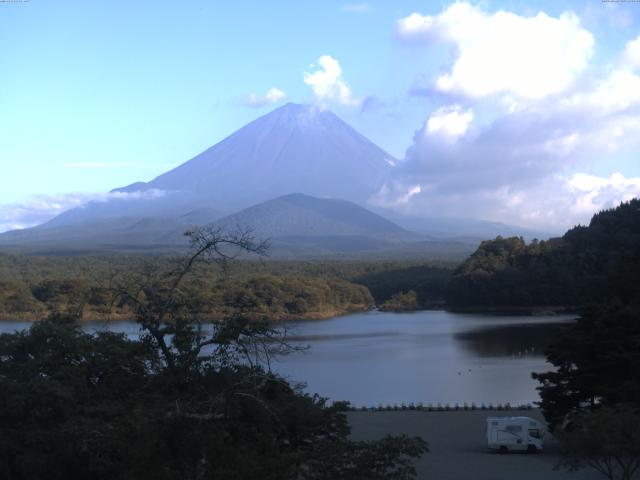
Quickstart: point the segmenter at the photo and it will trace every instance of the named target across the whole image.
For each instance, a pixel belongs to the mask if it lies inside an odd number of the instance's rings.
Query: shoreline
[[[431,308],[422,308],[414,310],[381,310],[376,306],[356,305],[351,308],[337,308],[320,311],[314,311],[301,314],[280,313],[271,315],[258,312],[250,312],[245,314],[252,319],[259,319],[266,316],[275,323],[319,321],[353,314],[378,311],[384,313],[414,313],[424,311],[442,311],[457,314],[472,314],[502,316],[537,316],[548,315],[579,314],[579,307],[561,307],[557,306],[545,307],[521,307],[485,308],[449,308],[445,306],[439,306]],[[83,313],[80,323],[99,322],[135,321],[133,313],[120,313],[116,312],[104,313],[91,311]],[[28,313],[23,312],[12,314],[0,313],[0,322],[36,322],[45,319],[54,312]],[[226,315],[220,311],[212,314],[206,314],[197,318],[200,322],[209,323],[219,322]]]
[[[581,307],[575,306],[563,306],[530,306],[524,307],[512,306],[490,307],[475,306],[467,307],[445,307],[446,311],[453,313],[487,314],[499,316],[502,315],[506,316],[510,315],[523,316],[550,315],[573,314],[579,314]]]
[[[579,315],[580,307],[564,307],[560,306],[538,307],[511,307],[489,308],[479,307],[449,308],[445,306],[435,306],[431,308],[423,308],[412,310],[381,310],[378,306],[358,305],[348,308],[335,308],[322,311],[313,311],[302,314],[280,313],[271,315],[259,312],[250,312],[245,314],[252,319],[267,317],[275,323],[319,321],[353,314],[378,311],[384,313],[413,313],[425,311],[442,311],[457,314],[472,314],[502,316],[535,316],[572,314]],[[105,313],[91,311],[83,313],[80,323],[99,322],[135,321],[133,313],[121,313],[115,312]],[[33,323],[45,319],[54,312],[49,312],[30,313],[23,312],[12,314],[0,313],[0,323],[17,321]],[[201,315],[198,320],[205,323],[212,323],[217,322],[224,318],[225,313],[221,312],[210,314]]]
[[[355,305],[350,308],[335,308],[322,311],[312,311],[301,314],[280,313],[271,315],[258,312],[249,312],[245,315],[254,320],[267,317],[275,323],[279,323],[301,321],[311,321],[324,320],[356,313],[361,313],[375,310],[375,307],[360,305]],[[103,313],[92,311],[84,312],[79,323],[105,322],[135,321],[134,313],[119,313],[115,312]],[[38,321],[44,320],[55,312],[50,311],[45,312],[33,313],[22,312],[13,314],[4,313],[0,313],[0,323],[5,322],[27,322],[34,323]],[[225,315],[222,311],[216,313],[197,316],[197,320],[206,323],[214,323],[223,319]],[[66,312],[59,312],[63,314]]]

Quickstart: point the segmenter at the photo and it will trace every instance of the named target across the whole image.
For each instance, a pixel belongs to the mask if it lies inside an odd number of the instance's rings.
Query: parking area
[[[464,479],[485,480],[554,480],[558,479],[575,480],[596,480],[602,477],[592,469],[569,473],[563,470],[554,469],[558,459],[559,444],[550,434],[546,435],[544,445],[545,451],[540,454],[512,453],[506,454],[490,453],[486,447],[485,430],[485,419],[489,416],[527,416],[544,421],[539,410],[515,411],[499,411],[475,410],[473,411],[408,411],[350,412],[348,416],[354,439],[365,440],[380,438],[387,434],[406,434],[412,436],[422,436],[429,444],[429,452],[416,462],[418,478],[433,480],[460,480]]]

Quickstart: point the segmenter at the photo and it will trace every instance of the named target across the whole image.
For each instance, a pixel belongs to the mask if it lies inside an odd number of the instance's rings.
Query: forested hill
[[[613,209],[602,211],[593,216],[588,226],[577,226],[568,231],[560,238],[554,238],[547,241],[533,241],[527,245],[521,237],[501,238],[482,242],[478,249],[455,271],[447,289],[447,304],[454,309],[529,307],[573,307],[605,301],[640,302],[640,199],[634,199]]]

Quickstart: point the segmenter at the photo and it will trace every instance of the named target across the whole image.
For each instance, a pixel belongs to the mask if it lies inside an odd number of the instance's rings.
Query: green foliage
[[[44,310],[44,306],[35,299],[30,288],[25,282],[19,281],[0,281],[0,311],[9,312],[17,314],[27,314],[35,312],[40,315]]]
[[[588,227],[578,226],[568,231],[563,237],[544,241],[534,241],[527,246],[522,238],[504,238],[483,242],[474,254],[456,270],[447,288],[447,303],[455,308],[484,307],[521,307],[554,306],[575,307],[592,303],[616,300],[626,303],[640,299],[640,199],[634,199],[615,208],[595,214]]]
[[[353,284],[344,280],[333,278],[317,278],[263,275],[247,279],[236,279],[225,282],[218,287],[224,290],[223,300],[225,309],[239,309],[246,313],[256,313],[266,315],[273,319],[306,316],[313,314],[320,315],[372,308],[374,302],[372,296],[365,287]]]
[[[235,263],[232,271],[220,271],[210,265],[198,265],[182,289],[184,298],[198,308],[203,318],[216,319],[240,311],[257,317],[266,315],[276,319],[320,318],[370,308],[375,304],[381,305],[395,294],[412,290],[416,292],[419,309],[443,305],[445,287],[453,268],[451,264],[425,264],[421,262],[308,261],[304,262],[270,261],[244,261]],[[40,319],[48,312],[68,312],[74,315],[82,314],[84,319],[130,318],[134,315],[129,305],[116,302],[111,290],[115,279],[124,272],[141,276],[150,271],[170,272],[175,266],[177,258],[168,256],[124,256],[40,257],[0,255],[0,318],[12,319],[23,318]]]
[[[38,301],[48,306],[49,310],[56,312],[63,311],[68,311],[80,314],[88,300],[90,293],[90,289],[86,281],[77,279],[66,279],[62,280],[48,279],[40,282],[31,288],[33,297]]]
[[[325,480],[340,479],[361,480],[406,479],[415,477],[416,472],[412,459],[420,456],[428,451],[427,443],[419,437],[411,438],[404,436],[387,436],[378,442],[348,441],[342,441],[337,443],[319,442],[314,448],[312,460],[303,469],[301,478],[307,480]]]
[[[394,295],[380,306],[380,310],[385,311],[414,311],[419,309],[419,305],[416,292],[412,290],[405,293],[401,292]]]
[[[258,366],[235,360],[256,338],[270,331],[268,325],[238,320],[220,327],[209,346],[215,347],[211,354],[200,355],[201,338],[189,325],[170,329],[175,334],[170,363],[151,333],[133,341],[123,335],[105,332],[92,335],[84,333],[72,319],[58,316],[34,324],[29,331],[0,335],[0,478],[23,480],[82,478],[87,479],[182,479],[186,478],[245,479],[408,479],[416,477],[411,460],[426,452],[426,444],[420,438],[390,437],[377,442],[353,442],[348,439],[349,430],[344,413],[345,404],[327,405],[324,399],[299,392],[285,381]]]
[[[367,287],[370,291],[378,305],[382,305],[395,295],[403,292],[414,291],[417,299],[417,308],[430,308],[444,305],[445,289],[453,270],[451,266],[426,265],[414,265],[386,264],[386,268],[379,268],[353,277],[353,281]]]
[[[616,405],[622,403],[631,403],[640,406],[640,310],[636,307],[593,307],[585,311],[577,323],[569,328],[548,348],[547,359],[555,367],[554,371],[532,375],[542,384],[539,388],[543,412],[552,429],[561,425],[574,414],[603,405]]]
[[[281,332],[264,319],[257,320],[238,313],[246,307],[254,310],[269,294],[286,292],[294,286],[274,280],[241,289],[242,299],[234,314],[204,330],[198,320],[204,304],[191,298],[194,285],[202,285],[202,277],[195,271],[198,264],[210,260],[224,264],[231,248],[262,254],[265,248],[245,232],[229,235],[215,229],[199,229],[189,232],[193,254],[167,268],[138,270],[113,278],[112,299],[131,310],[142,331],[136,341],[115,333],[84,334],[72,317],[58,315],[33,325],[29,330],[0,336],[0,478],[18,480],[97,479],[176,479],[318,479],[415,479],[411,460],[427,451],[425,442],[418,438],[397,437],[375,442],[350,442],[344,402],[329,406],[323,398],[302,393],[266,368],[273,355],[291,350]],[[46,300],[69,294],[65,286],[45,282],[38,294]],[[343,302],[352,298],[351,287],[343,283],[329,290]]]
[[[131,342],[122,335],[104,332],[93,336],[82,333],[72,319],[57,316],[48,321],[35,323],[29,331],[0,336],[0,427],[0,471],[1,477],[14,479],[117,478],[117,465],[123,456],[128,456],[124,436],[132,432],[133,422],[145,410],[144,403],[150,396],[145,393],[157,356],[143,344]]]
[[[574,414],[587,409],[593,409],[600,405],[614,405],[622,403],[633,403],[640,406],[640,310],[636,307],[595,307],[586,310],[577,323],[565,331],[547,351],[548,361],[555,366],[555,371],[539,374],[532,374],[534,378],[541,382],[539,389],[542,401],[541,405],[546,418],[552,429],[561,424]]]
[[[573,428],[569,431],[560,432],[556,434],[562,443],[562,459],[559,465],[573,471],[589,467],[594,469],[610,480],[631,480],[640,467],[640,412],[637,408],[621,407],[617,408],[605,407],[593,412],[581,414],[575,418]]]

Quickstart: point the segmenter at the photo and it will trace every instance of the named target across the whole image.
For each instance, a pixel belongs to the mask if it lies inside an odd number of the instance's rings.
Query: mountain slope
[[[196,225],[209,224],[221,216],[216,210],[203,209],[180,215],[137,216],[137,215],[78,220],[72,223],[63,223],[7,232],[0,235],[0,246],[16,250],[46,253],[80,252],[120,250],[142,250],[170,248],[187,245],[182,233]]]
[[[216,224],[228,228],[239,226],[247,226],[253,229],[256,235],[266,238],[293,237],[373,235],[383,238],[407,238],[413,236],[409,232],[380,216],[351,202],[343,200],[317,198],[302,194],[289,194],[248,208],[217,221]]]
[[[329,111],[310,106],[289,103],[255,120],[192,159],[146,183],[137,183],[115,191],[120,192],[144,191],[153,189],[163,191],[180,191],[196,193],[212,200],[214,205],[223,201],[225,208],[245,206],[297,191],[310,195],[337,198],[363,203],[378,189],[394,161],[392,157]]]
[[[389,221],[351,202],[332,199],[322,199],[300,194],[291,194],[253,206],[221,219],[215,210],[203,208],[181,215],[151,216],[147,217],[133,216],[113,217],[11,232],[0,236],[0,245],[20,246],[24,248],[42,248],[82,250],[161,248],[183,247],[187,244],[182,232],[197,225],[215,225],[230,231],[238,229],[251,229],[258,238],[271,240],[278,253],[297,249],[302,252],[363,251],[400,245],[421,239]]]
[[[383,217],[349,201],[332,199],[323,199],[297,193],[284,196],[256,205],[219,220],[214,224],[225,229],[250,228],[258,238],[268,239],[271,246],[268,254],[273,257],[288,258],[408,258],[424,257],[435,258],[463,258],[474,249],[477,243],[462,242],[428,238],[406,230]]]
[[[190,160],[148,182],[139,182],[113,190],[107,200],[95,201],[63,213],[38,228],[50,228],[120,217],[150,217],[179,216],[204,207],[229,213],[248,206],[297,191],[311,195],[344,199],[363,204],[378,190],[394,161],[392,157],[329,111],[306,105],[287,104],[255,120]]]

